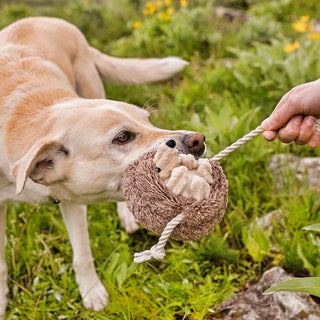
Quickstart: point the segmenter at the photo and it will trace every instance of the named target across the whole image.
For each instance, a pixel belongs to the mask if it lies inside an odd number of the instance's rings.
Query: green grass
[[[113,204],[90,205],[88,217],[92,248],[98,274],[110,294],[110,304],[104,312],[97,313],[83,309],[72,269],[72,250],[57,206],[46,204],[38,206],[30,205],[10,205],[8,211],[6,256],[8,260],[10,296],[8,310],[8,319],[192,319],[205,319],[224,300],[244,288],[246,283],[256,281],[265,270],[275,265],[280,265],[297,276],[320,276],[319,237],[302,227],[320,222],[320,205],[317,192],[302,187],[292,178],[293,172],[285,172],[288,183],[282,191],[277,188],[275,177],[268,171],[268,163],[274,153],[292,153],[297,155],[318,156],[320,151],[304,147],[283,145],[278,142],[266,143],[260,135],[221,161],[229,182],[229,205],[223,222],[209,235],[197,242],[182,243],[169,241],[166,259],[161,262],[153,261],[139,265],[133,264],[133,253],[150,247],[157,241],[157,237],[143,229],[129,236],[122,229]],[[143,16],[144,1],[115,0],[104,2],[96,0],[84,1],[58,1],[48,5],[43,1],[10,1],[0,5],[0,27],[4,26],[20,18],[33,15],[57,16],[69,20],[82,30],[91,44],[110,54],[126,57],[140,57],[180,55],[191,63],[180,75],[158,84],[135,86],[116,85],[105,83],[107,98],[125,101],[152,109],[152,123],[164,128],[197,130],[206,134],[210,156],[220,151],[257,126],[271,112],[282,95],[295,85],[318,78],[320,73],[320,42],[309,40],[306,34],[298,34],[290,25],[303,14],[317,20],[320,14],[317,0],[302,4],[297,0],[251,1],[222,0],[218,1],[189,0],[187,8],[181,8],[179,2],[171,0],[176,9],[170,20],[164,20],[156,13],[151,16]],[[241,8],[250,18],[246,21],[228,21],[214,17],[214,8],[221,4]],[[273,232],[260,230],[255,224],[249,232],[249,225],[270,211],[281,209],[283,222],[273,221]],[[284,45],[299,40],[300,46],[296,52],[284,53]],[[136,20],[142,23],[139,29],[132,28]]]

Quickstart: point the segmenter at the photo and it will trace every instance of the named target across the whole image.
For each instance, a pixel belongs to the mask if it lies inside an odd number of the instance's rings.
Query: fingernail
[[[302,117],[300,116],[296,117],[295,117],[293,121],[295,125],[300,125],[302,122]]]
[[[273,131],[265,131],[263,134],[264,138],[268,141],[273,141],[275,139],[276,135]]]
[[[320,132],[316,131],[315,131],[312,136],[308,143],[308,146],[314,148],[318,147],[320,143]]]
[[[261,125],[264,130],[268,130],[270,126],[270,123],[269,118],[265,119],[261,124]]]
[[[309,126],[313,126],[315,122],[315,118],[311,117],[308,117],[306,121],[306,124]]]

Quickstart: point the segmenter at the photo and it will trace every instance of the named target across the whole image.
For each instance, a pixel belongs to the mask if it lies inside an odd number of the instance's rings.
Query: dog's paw
[[[3,292],[0,287],[0,320],[5,320],[5,315],[8,301],[7,297],[8,289],[7,286]]]
[[[118,202],[117,205],[118,216],[119,216],[121,223],[122,227],[124,228],[127,233],[131,234],[138,230],[139,229],[139,225],[137,223],[135,218],[131,212],[128,208],[125,202]]]
[[[107,305],[109,300],[109,296],[108,293],[105,288],[102,284],[98,278],[95,282],[96,283],[91,283],[91,286],[86,285],[79,288],[83,300],[83,304],[86,309],[90,309],[96,311],[102,311]]]
[[[132,234],[136,232],[139,228],[139,226],[136,222],[136,221],[132,214],[125,222],[126,223],[122,223],[122,225],[125,230],[128,234]]]
[[[4,320],[8,301],[8,297],[9,289],[7,283],[7,268],[5,264],[0,269],[0,320]]]

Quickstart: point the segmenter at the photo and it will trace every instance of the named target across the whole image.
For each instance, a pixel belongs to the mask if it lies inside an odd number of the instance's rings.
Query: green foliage
[[[268,236],[263,233],[259,228],[256,221],[255,221],[249,234],[248,230],[245,228],[242,229],[242,240],[246,249],[248,250],[248,252],[253,259],[258,262],[262,262],[265,256],[269,253],[270,247]]]
[[[269,20],[285,22],[289,22],[290,23],[292,19],[292,1],[290,0],[273,0],[268,2],[260,1],[256,1],[255,5],[251,7],[250,11],[249,12],[255,16],[257,17],[261,17],[265,19],[268,18]]]
[[[221,41],[221,35],[219,31],[212,28],[213,5],[209,0],[205,6],[197,6],[188,10],[180,9],[174,12],[169,20],[157,15],[144,19],[142,26],[134,31],[132,35],[120,39],[114,42],[113,47],[110,47],[111,52],[123,55],[128,55],[127,48],[130,44],[130,56],[162,56],[173,55],[180,56],[186,59],[190,59],[194,52],[198,52],[202,58],[207,58],[210,53]]]
[[[101,50],[103,50],[104,44],[124,36],[131,33],[132,27],[129,23],[122,23],[125,21],[132,19],[137,16],[137,12],[136,7],[132,1],[126,0],[120,0],[107,1],[102,4],[100,4],[94,1],[74,1],[62,11],[57,9],[56,16],[63,18],[77,25],[85,35],[90,43],[91,44]]]
[[[235,92],[245,91],[247,96],[251,97],[255,101],[266,101],[267,105],[272,101],[278,100],[282,94],[294,86],[313,80],[318,77],[320,67],[320,63],[316,55],[319,50],[319,43],[312,42],[307,40],[302,43],[299,51],[288,54],[283,51],[286,41],[274,40],[271,45],[260,44],[260,43],[255,44],[253,50],[246,51],[230,48],[230,50],[237,58],[232,70],[234,81],[230,82],[230,91]]]
[[[158,239],[143,229],[130,236],[122,230],[113,204],[91,205],[88,217],[92,249],[99,275],[110,294],[110,304],[104,312],[96,313],[82,308],[72,269],[72,252],[68,237],[57,207],[52,205],[9,205],[7,228],[8,242],[6,253],[8,263],[10,295],[7,319],[205,319],[214,308],[244,286],[247,280],[254,281],[266,269],[274,265],[280,265],[297,276],[320,276],[319,237],[312,231],[318,231],[320,219],[320,206],[317,192],[304,190],[294,178],[294,173],[285,167],[281,173],[286,181],[283,190],[277,187],[276,179],[269,169],[270,157],[277,152],[319,156],[319,151],[299,146],[283,145],[278,142],[268,143],[258,136],[221,161],[229,182],[229,205],[224,220],[213,233],[197,242],[183,243],[172,241],[168,244],[167,257],[163,262],[154,261],[140,265],[133,264],[132,253],[151,247]],[[180,75],[161,83],[140,86],[105,84],[107,97],[140,105],[150,110],[153,123],[161,128],[195,130],[205,133],[209,157],[217,153],[260,124],[271,112],[283,94],[295,85],[320,78],[319,42],[308,38],[308,34],[294,32],[291,24],[303,14],[316,18],[319,11],[318,0],[311,0],[302,4],[296,0],[267,1],[249,0],[189,0],[185,8],[177,0],[160,7],[152,14],[144,14],[147,1],[112,0],[106,1],[92,0],[58,1],[55,6],[41,0],[0,3],[0,27],[27,16],[44,15],[64,18],[78,26],[91,44],[109,54],[125,57],[171,56],[179,55],[191,62]],[[227,5],[242,10],[247,16],[246,20],[217,18],[214,11],[218,5]],[[281,218],[265,230],[255,220],[273,210],[279,210]],[[300,44],[291,52],[285,52],[285,46],[296,41]]]
[[[320,297],[320,277],[309,277],[305,278],[294,278],[286,280],[274,285],[265,291],[264,294],[272,294],[276,292],[282,291],[305,292],[311,294],[315,296]],[[299,257],[303,262],[303,266],[312,274],[318,271],[308,260],[305,255],[304,250],[302,250],[301,246],[298,242],[297,248],[297,252]],[[304,227],[303,230],[320,232],[320,224],[318,223],[308,226]]]
[[[2,28],[15,21],[19,19],[27,17],[30,13],[30,9],[24,5],[20,5],[19,4],[15,5],[6,5],[0,8],[1,9],[1,13],[0,28]]]

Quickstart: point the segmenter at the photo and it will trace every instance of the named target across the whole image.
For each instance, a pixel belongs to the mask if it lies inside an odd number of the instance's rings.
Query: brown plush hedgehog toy
[[[149,230],[158,234],[162,234],[157,245],[146,251],[135,255],[134,260],[138,263],[154,258],[163,259],[165,255],[164,247],[168,238],[185,241],[196,240],[209,233],[222,219],[226,210],[228,198],[228,183],[221,167],[217,161],[205,159],[196,159],[191,155],[179,154],[175,146],[175,141],[170,140],[165,144],[161,144],[158,149],[146,153],[128,166],[123,176],[122,187],[127,205],[139,223]]]
[[[129,208],[137,220],[146,228],[161,235],[157,244],[149,250],[135,254],[134,261],[139,263],[152,259],[162,259],[166,256],[164,248],[169,237],[183,241],[196,240],[209,233],[222,219],[226,210],[228,198],[228,183],[221,167],[217,162],[256,136],[264,130],[259,126],[210,159],[196,159],[191,155],[179,154],[175,148],[175,141],[171,140],[159,146],[158,150],[149,151],[128,166],[123,175],[122,187],[125,199]]]

